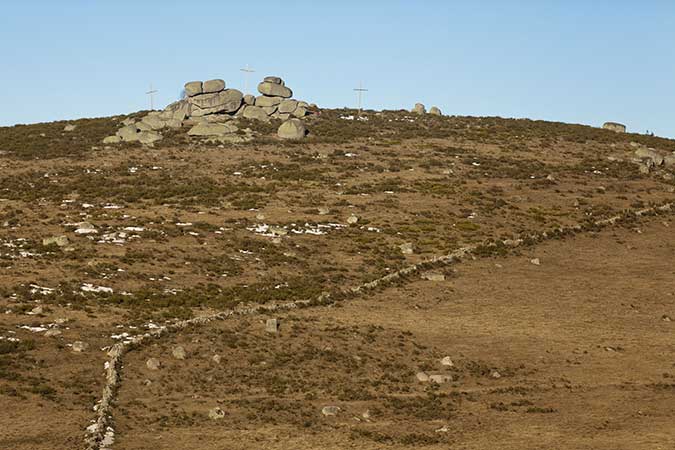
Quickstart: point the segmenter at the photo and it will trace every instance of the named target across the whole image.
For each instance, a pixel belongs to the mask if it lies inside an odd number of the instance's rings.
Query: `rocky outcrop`
[[[443,115],[441,111],[438,107],[434,106],[432,106],[429,111],[429,114],[440,116],[442,116]]]
[[[292,91],[279,76],[267,76],[258,86],[259,96],[247,95],[236,89],[227,89],[225,81],[221,79],[203,81],[190,81],[184,85],[184,98],[169,105],[162,111],[153,111],[138,121],[126,121],[114,136],[109,136],[104,139],[104,144],[114,144],[122,142],[138,142],[150,146],[162,138],[161,130],[169,128],[180,128],[185,125],[194,125],[187,134],[191,136],[217,137],[224,142],[240,142],[251,138],[233,135],[239,130],[233,125],[216,125],[212,122],[222,122],[238,117],[265,122],[275,119],[286,121],[292,118],[299,119],[311,114],[311,108],[307,102],[292,99]],[[283,130],[280,128],[279,136],[285,139],[298,139],[308,134],[304,124],[293,121],[288,124],[282,124]]]
[[[618,123],[614,122],[607,122],[603,124],[602,128],[605,129],[613,131],[619,133],[625,133],[626,131],[626,126],[623,124]]]

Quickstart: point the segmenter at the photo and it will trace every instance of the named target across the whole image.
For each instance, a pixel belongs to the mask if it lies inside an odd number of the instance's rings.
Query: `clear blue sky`
[[[626,123],[631,131],[652,130],[662,136],[675,137],[675,0],[442,1],[420,0],[327,1],[180,1],[26,0],[3,2],[0,18],[0,125],[110,115],[148,108],[146,92],[151,81],[158,90],[157,104],[164,106],[178,97],[183,82],[195,79],[224,78],[230,87],[243,89],[243,74],[238,69],[249,63],[256,71],[250,83],[270,74],[282,76],[299,98],[327,107],[356,106],[355,88],[361,80],[368,89],[364,106],[375,109],[410,108],[416,101],[439,106],[445,113],[463,115],[498,115],[599,125],[608,120]]]

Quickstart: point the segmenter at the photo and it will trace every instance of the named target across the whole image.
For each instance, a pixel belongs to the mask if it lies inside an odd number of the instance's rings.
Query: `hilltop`
[[[669,206],[675,191],[674,140],[577,125],[530,120],[417,114],[406,111],[317,110],[302,117],[310,133],[301,140],[281,140],[276,135],[284,117],[262,121],[243,116],[233,119],[243,140],[225,142],[188,134],[189,126],[166,129],[152,146],[136,142],[102,143],[127,123],[140,121],[149,111],[120,116],[0,128],[0,312],[0,401],[10,412],[1,419],[0,448],[84,448],[84,432],[98,414],[91,409],[101,398],[111,345],[176,322],[245,307],[299,302],[302,307],[233,317],[187,328],[132,346],[124,357],[109,420],[116,448],[221,448],[225,440],[233,448],[476,448],[581,448],[651,448],[675,443],[673,410],[672,319],[675,314],[669,260],[675,247]],[[266,333],[265,320],[277,318],[281,328]],[[462,258],[428,261],[467,248]],[[372,289],[348,290],[375,281]]]

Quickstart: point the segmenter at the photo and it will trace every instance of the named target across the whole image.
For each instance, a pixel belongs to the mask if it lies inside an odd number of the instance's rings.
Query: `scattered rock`
[[[138,134],[138,141],[142,144],[147,145],[151,145],[156,142],[163,138],[161,134],[150,131],[143,131]]]
[[[282,139],[290,139],[294,140],[301,139],[305,137],[307,133],[307,129],[304,123],[300,119],[295,118],[284,121],[281,125],[278,130],[278,136]]]
[[[151,370],[159,370],[161,366],[161,365],[160,361],[156,358],[149,358],[146,362],[146,367]]]
[[[75,130],[77,126],[72,124],[69,124],[65,126],[64,129],[65,132],[71,132]]]
[[[429,111],[429,115],[430,114],[438,116],[442,116],[443,115],[441,111],[438,107],[434,106],[432,106]]]
[[[225,417],[225,413],[220,407],[216,407],[209,410],[208,417],[213,420],[219,420],[224,418]]]
[[[75,352],[79,353],[83,352],[87,350],[89,346],[87,343],[80,341],[74,341],[72,345],[72,351]]]
[[[272,319],[267,319],[265,325],[265,331],[269,333],[278,333],[280,328],[280,322],[278,319],[274,318]]]
[[[438,384],[444,384],[444,383],[453,381],[453,378],[451,374],[439,373],[432,373],[434,374],[429,374],[429,381]]]
[[[183,346],[177,346],[172,349],[172,356],[176,359],[180,360],[184,360],[186,357],[186,352]]]
[[[348,224],[352,225],[356,224],[359,220],[359,219],[356,215],[352,214],[348,217],[347,222]]]
[[[212,357],[213,362],[217,363],[215,364],[220,364],[222,360],[222,357],[219,355],[217,354]]]
[[[497,371],[496,370],[492,372],[491,375],[492,378],[497,379],[501,378],[501,374]]]
[[[414,247],[412,243],[405,243],[398,246],[403,255],[409,255],[414,253]]]
[[[332,416],[332,417],[337,416],[341,409],[340,407],[336,406],[324,406],[321,411],[323,415],[327,417]]]
[[[44,334],[45,337],[53,337],[61,335],[62,333],[60,330],[56,329],[51,329],[47,331]]]
[[[441,365],[448,367],[454,367],[454,363],[453,362],[449,356],[447,356],[443,358],[440,360]]]
[[[437,282],[446,280],[445,279],[445,275],[443,273],[433,272],[423,272],[420,277],[424,280]]]
[[[44,238],[42,242],[43,246],[46,246],[55,245],[59,247],[63,247],[68,246],[70,242],[67,236],[66,236],[60,235],[62,236],[57,236],[46,238]]]
[[[413,113],[420,114],[424,114],[426,113],[426,109],[423,103],[416,103],[412,110],[410,111]]]
[[[118,135],[114,135],[112,136],[108,136],[103,139],[103,144],[117,144],[121,142],[122,141],[121,137],[117,136]]]
[[[330,212],[329,208],[323,207],[319,207],[317,210],[319,215],[328,215]]]
[[[42,306],[37,306],[31,310],[29,314],[34,315],[38,315],[43,314],[44,311]]]
[[[535,259],[531,259],[530,262],[532,264],[538,266],[541,264],[539,258],[533,258]]]
[[[416,379],[420,382],[428,382],[430,379],[428,374],[424,372],[420,372],[416,373]]]
[[[79,223],[77,228],[74,232],[77,234],[92,234],[97,233],[97,231],[95,227],[91,223],[87,222],[82,222],[80,223]]]

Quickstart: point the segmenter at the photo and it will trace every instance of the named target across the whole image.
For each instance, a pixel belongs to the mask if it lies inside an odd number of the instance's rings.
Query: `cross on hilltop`
[[[362,82],[360,82],[358,88],[354,88],[353,90],[357,92],[358,102],[358,115],[360,115],[362,107],[362,96],[363,92],[367,92],[369,90],[364,88],[363,89]]]
[[[146,95],[149,95],[150,101],[150,110],[154,110],[154,94],[158,92],[158,90],[154,89],[152,83],[150,85],[150,90],[146,92]]]

